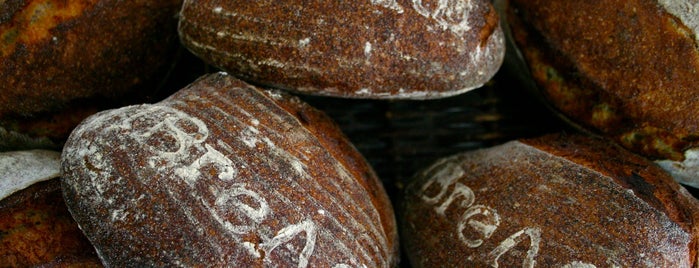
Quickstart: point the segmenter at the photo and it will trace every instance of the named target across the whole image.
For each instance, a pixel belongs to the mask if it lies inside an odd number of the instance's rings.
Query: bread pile
[[[0,202],[3,215],[0,219],[0,266],[231,267],[497,267],[501,266],[548,267],[694,267],[698,264],[699,201],[679,183],[698,186],[697,146],[699,55],[699,4],[695,1],[605,1],[601,3],[554,1],[407,1],[385,0],[353,1],[112,1],[9,1],[0,1],[0,86],[5,94],[0,99]],[[414,167],[415,177],[398,181],[381,177],[356,144],[326,112],[309,105],[308,98],[414,104],[468,96],[507,79],[513,90],[525,90],[572,127],[537,137],[518,136],[487,147],[451,155],[433,154],[434,163]],[[456,146],[446,139],[432,146]],[[393,115],[386,113],[383,122],[390,125]]]

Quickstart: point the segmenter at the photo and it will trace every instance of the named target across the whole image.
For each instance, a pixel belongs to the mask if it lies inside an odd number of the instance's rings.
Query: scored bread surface
[[[351,1],[268,1],[185,1],[180,17],[179,32],[183,44],[201,58],[247,81],[305,93],[354,98],[385,98],[424,99],[451,96],[479,87],[491,78],[500,66],[504,55],[504,40],[496,12],[488,1],[471,0],[465,1],[440,1],[431,5],[420,1],[371,0]]]
[[[205,263],[215,265],[277,265],[343,267],[350,266],[387,267],[396,264],[397,238],[390,203],[373,171],[348,168],[368,167],[356,152],[348,152],[346,157],[323,144],[331,141],[344,150],[355,150],[336,129],[322,133],[327,137],[318,137],[313,131],[336,128],[329,120],[296,99],[279,92],[262,91],[220,72],[201,79],[162,102],[151,105],[130,106],[101,113],[88,119],[74,131],[63,152],[64,189],[67,202],[78,223],[95,245],[104,261],[113,265],[127,264],[150,265]]]

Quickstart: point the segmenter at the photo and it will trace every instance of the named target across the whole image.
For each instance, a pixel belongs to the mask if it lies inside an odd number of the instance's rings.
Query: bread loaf
[[[179,32],[183,44],[204,60],[246,81],[311,94],[355,98],[374,98],[426,99],[452,96],[481,86],[492,77],[501,65],[504,53],[503,35],[497,15],[489,1],[475,0],[426,2],[422,1],[372,0],[348,1],[268,1],[185,1],[180,17]]]
[[[63,152],[63,187],[68,206],[82,229],[97,248],[104,263],[110,266],[151,266],[198,265],[246,267],[271,266],[316,267],[388,267],[397,264],[397,234],[392,207],[383,187],[371,168],[328,117],[294,97],[275,91],[261,90],[223,73],[205,76],[160,103],[125,107],[100,113],[87,119],[72,133]]]
[[[0,148],[22,148],[11,142],[21,141],[19,133],[26,140],[33,138],[46,138],[47,140],[34,143],[59,149],[73,128],[87,116],[99,110],[139,100],[151,93],[145,90],[157,87],[172,64],[178,44],[176,28],[176,15],[181,6],[181,0],[131,1],[99,0],[74,0],[70,1],[38,0],[10,0],[0,2],[0,106]]]
[[[551,135],[533,139],[514,141],[491,148],[468,152],[441,159],[418,175],[407,187],[401,219],[402,236],[407,255],[414,267],[433,267],[438,266],[463,267],[697,267],[697,222],[699,215],[699,202],[666,173],[651,162],[606,141],[583,136]]]
[[[699,78],[699,3],[695,0],[644,0],[624,1],[614,0],[598,2],[584,1],[549,1],[511,0],[506,7],[506,17],[514,40],[542,96],[552,107],[581,128],[614,140],[628,149],[660,162],[678,181],[699,187],[699,138],[699,87],[696,82]]]

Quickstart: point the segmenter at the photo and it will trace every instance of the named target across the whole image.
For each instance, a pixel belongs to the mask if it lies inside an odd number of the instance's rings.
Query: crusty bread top
[[[458,267],[495,267],[506,264],[521,264],[527,267],[583,267],[611,265],[625,267],[694,267],[697,262],[697,225],[699,202],[652,163],[604,140],[572,135],[551,135],[538,138],[510,142],[490,148],[470,151],[440,159],[417,175],[406,188],[406,200],[401,210],[402,243],[414,267],[434,267],[445,263]]]
[[[30,150],[26,151],[22,151],[4,152],[0,153],[0,200],[28,187],[38,182],[56,178],[58,178],[60,173],[60,152],[45,150]]]
[[[618,184],[633,191],[637,196],[656,209],[663,212],[686,230],[690,230],[699,239],[699,231],[699,202],[683,187],[673,180],[671,176],[652,162],[617,145],[601,139],[574,135],[555,134],[537,138],[520,140],[522,143],[532,146],[547,153],[566,159],[576,164],[584,166],[611,178]]]
[[[240,265],[246,266],[296,263],[300,266],[330,266],[341,264],[387,267],[397,263],[397,235],[392,209],[387,197],[374,173],[329,119],[289,94],[260,90],[222,72],[203,77],[159,103],[124,107],[99,113],[83,122],[71,135],[63,152],[63,188],[67,203],[77,221],[96,247],[106,263],[117,266],[128,264],[162,266],[179,262],[193,264],[204,262],[216,266]]]
[[[697,44],[699,45],[699,35],[695,34],[699,31],[699,1],[695,0],[658,0],[658,3],[663,6],[665,10],[675,16],[683,24],[690,29],[694,36]]]
[[[451,96],[480,86],[490,79],[500,67],[504,54],[504,41],[497,14],[489,1],[480,0],[424,2],[419,1],[371,0],[347,1],[268,1],[185,1],[180,18],[179,32],[183,44],[202,59],[247,81],[304,93],[355,98],[395,98],[424,99]]]
[[[146,88],[155,87],[172,63],[174,53],[178,45],[176,33],[176,15],[181,5],[181,0],[149,0],[125,1],[103,0],[42,1],[34,0],[8,0],[0,2],[0,89],[4,92],[0,96],[0,120],[10,116],[32,116],[43,113],[56,113],[66,108],[67,104],[82,106],[96,104],[92,102],[76,103],[72,101],[94,98],[113,100],[131,97],[126,94],[142,95]]]
[[[677,1],[666,9],[656,1],[646,0],[593,2],[589,1],[567,1],[511,0],[508,8],[507,17],[515,41],[529,65],[531,73],[548,101],[561,113],[587,129],[604,134],[636,152],[655,159],[683,160],[683,150],[699,145],[699,98],[697,81],[699,77],[699,47],[696,41],[696,21],[697,13],[696,1]]]
[[[0,245],[0,267],[102,267],[92,246],[80,230],[68,211],[61,195],[60,180],[55,176],[52,180],[38,182],[0,201]],[[69,266],[69,264],[81,264],[84,266]]]

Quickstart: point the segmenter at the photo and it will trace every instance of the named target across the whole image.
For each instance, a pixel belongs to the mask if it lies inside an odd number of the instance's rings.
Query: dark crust
[[[11,19],[13,14],[19,10],[25,5],[26,1],[24,0],[6,0],[0,4],[0,24],[6,23],[7,22]]]
[[[495,247],[506,245],[505,240],[522,230],[537,230],[535,235],[521,235],[510,241],[515,243],[496,260],[500,264],[521,264],[536,241],[535,267],[558,267],[575,262],[594,264],[598,267],[611,264],[626,267],[665,265],[695,267],[697,257],[697,221],[699,214],[699,202],[655,165],[604,140],[580,136],[551,135],[538,138],[512,142],[492,148],[468,152],[447,158],[418,174],[406,188],[406,200],[402,209],[401,225],[403,246],[414,267],[431,267],[444,264],[457,267],[493,267]],[[484,239],[468,219],[488,223],[486,216],[466,217],[468,210],[479,205],[490,208],[490,212],[499,214],[499,222],[491,236]],[[459,224],[465,224],[464,234],[467,239],[483,238],[482,244],[470,248],[457,237]],[[467,186],[474,195],[473,201],[462,194]],[[442,214],[436,211],[445,204],[449,204]],[[431,177],[440,180],[426,184]]]
[[[663,212],[689,232],[694,232],[695,226],[699,220],[699,212],[696,200],[687,193],[684,188],[674,181],[670,175],[645,158],[600,138],[593,138],[577,135],[554,134],[538,138],[521,140],[522,143],[530,145],[550,154],[570,160],[570,161],[601,173],[613,179],[616,183],[634,191],[634,193],[656,209]]]
[[[369,252],[358,257],[360,262],[384,262],[386,266],[397,265],[397,234],[390,203],[374,173],[355,150],[328,119],[290,95],[263,91],[223,73],[205,76],[157,104],[133,106],[102,112],[89,118],[76,128],[66,144],[62,157],[63,187],[65,199],[76,220],[101,254],[102,260],[109,265],[166,266],[177,261],[187,264],[207,263],[216,266],[227,266],[232,263],[243,266],[293,262],[313,232],[299,232],[297,237],[275,250],[262,248],[284,229],[305,220],[312,220],[318,234],[314,254],[309,259],[309,266],[328,266],[338,262],[347,262],[359,252]],[[263,208],[262,203],[268,204],[269,213],[258,214],[258,221],[250,221],[251,214],[236,208],[233,201],[217,202],[241,186],[257,194],[261,199],[245,198],[251,196],[231,194],[230,198],[238,198],[253,208]],[[205,156],[214,151],[219,154],[218,161],[230,161],[225,165],[236,171],[228,179],[220,178],[225,172],[222,166],[207,163]],[[242,232],[220,222],[217,217],[251,229]],[[178,151],[177,157],[169,158],[163,152]],[[196,172],[185,168],[195,164],[200,165]],[[315,136],[316,131],[327,131],[324,137]],[[335,242],[351,245],[346,248],[336,247]],[[167,118],[166,125],[156,124]]]
[[[81,99],[67,103],[65,107],[59,112],[46,112],[33,114],[31,117],[19,116],[15,117],[9,116],[0,119],[0,127],[4,127],[6,131],[10,131],[24,135],[27,137],[45,139],[52,142],[54,145],[50,146],[59,151],[62,144],[71,132],[82,120],[91,115],[106,107],[111,107],[112,105],[105,102],[97,102],[94,100]],[[22,148],[22,146],[30,146],[30,144],[25,142],[17,142],[7,139],[0,139],[0,148],[12,149],[13,147],[18,148]]]
[[[0,200],[0,267],[24,267],[46,265],[43,267],[61,267],[57,264],[68,262],[63,260],[78,260],[91,265],[86,267],[97,267],[101,266],[92,246],[81,232],[69,213],[62,198],[59,179],[55,178],[51,180],[37,183],[4,199]]]
[[[396,256],[395,263],[398,264],[399,249],[398,236],[393,209],[391,203],[379,178],[364,157],[354,146],[331,118],[321,111],[314,108],[302,101],[298,98],[281,92],[276,93],[283,95],[284,99],[275,99],[276,103],[282,108],[298,119],[300,123],[316,136],[323,145],[333,156],[337,160],[350,172],[360,185],[362,185],[370,195],[371,201],[381,214],[382,227],[388,238],[392,240],[393,250],[391,255]]]
[[[176,34],[177,13],[181,5],[180,0],[134,1],[120,1],[102,0],[93,5],[86,6],[76,18],[60,21],[50,30],[47,38],[26,43],[18,42],[6,57],[0,56],[0,77],[3,93],[0,97],[0,120],[12,121],[18,118],[29,122],[33,116],[46,116],[50,114],[71,113],[69,105],[87,106],[91,109],[110,108],[127,101],[142,98],[154,90],[171,64],[178,45]],[[2,13],[7,17],[5,25],[12,25],[12,16],[16,16],[32,2],[22,1],[24,6],[13,0],[3,3],[12,7],[6,11],[14,14]]]
[[[576,135],[566,135],[556,134],[533,139],[526,139],[520,141],[541,150],[584,166],[608,176],[618,184],[633,191],[635,195],[639,197],[659,211],[663,212],[675,223],[691,235],[690,254],[689,259],[693,262],[692,267],[696,267],[699,250],[699,202],[667,173],[652,162],[645,158],[600,138],[593,138]]]
[[[666,12],[654,1],[608,1],[603,5],[584,1],[562,2],[513,0],[508,7],[507,18],[515,40],[530,67],[533,77],[549,102],[563,114],[584,127],[611,138],[628,148],[652,158],[681,160],[684,150],[699,145],[699,121],[697,84],[699,65],[699,51],[690,30],[678,19]]]
[[[291,90],[303,93],[354,98],[431,98],[442,97],[482,85],[498,70],[504,55],[504,44],[497,14],[489,2],[478,0],[468,1],[475,7],[468,21],[471,29],[459,35],[438,26],[434,21],[418,14],[408,1],[397,1],[403,7],[403,13],[364,0],[347,2],[325,1],[297,1],[271,2],[230,1],[221,3],[214,1],[185,1],[179,27],[180,37],[185,46],[204,60],[249,82]],[[478,48],[490,50],[473,62],[469,54]],[[370,56],[366,55],[366,43],[371,43]],[[213,12],[219,6],[221,15]],[[409,96],[420,91],[420,96]],[[469,73],[460,77],[459,72]],[[226,11],[235,15],[225,15]]]

